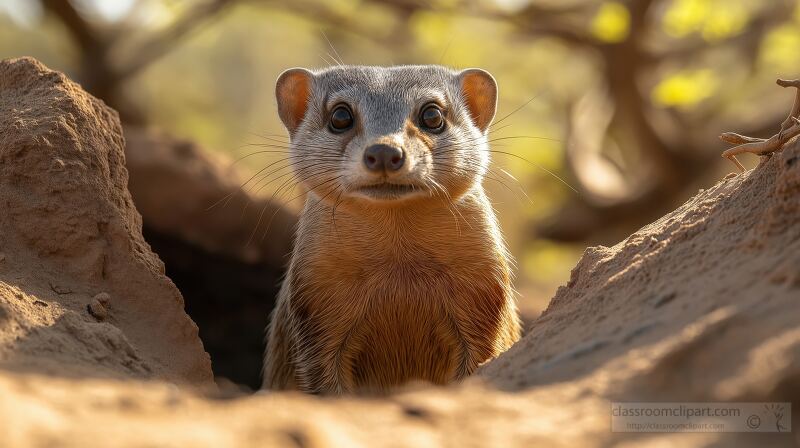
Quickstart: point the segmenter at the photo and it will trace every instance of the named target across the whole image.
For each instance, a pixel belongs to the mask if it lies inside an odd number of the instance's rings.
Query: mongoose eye
[[[436,104],[432,104],[425,107],[420,114],[420,125],[427,130],[433,132],[440,132],[444,127],[444,118],[442,110]]]
[[[333,132],[338,133],[346,131],[352,127],[354,122],[352,114],[348,107],[344,105],[338,105],[333,111],[330,118],[329,128]]]

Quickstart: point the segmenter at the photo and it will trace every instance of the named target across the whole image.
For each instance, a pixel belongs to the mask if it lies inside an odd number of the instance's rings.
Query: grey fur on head
[[[489,125],[496,111],[497,87],[492,75],[480,69],[453,70],[440,65],[385,67],[365,66],[338,66],[312,71],[297,68],[288,70],[279,77],[276,87],[279,114],[291,135],[291,155],[295,162],[295,171],[308,188],[322,197],[326,188],[317,187],[312,175],[311,162],[320,161],[314,168],[324,167],[340,176],[327,187],[340,186],[347,198],[371,200],[359,192],[361,188],[378,182],[378,177],[363,168],[364,149],[377,143],[401,147],[406,161],[401,171],[383,176],[382,181],[410,186],[418,193],[407,197],[432,197],[443,194],[455,200],[481,181],[487,169],[489,158],[487,139]],[[418,122],[423,108],[432,104],[440,108],[445,120],[445,127],[440,132],[429,132]],[[338,105],[344,105],[352,112],[353,126],[348,132],[334,133],[329,127],[332,112]]]

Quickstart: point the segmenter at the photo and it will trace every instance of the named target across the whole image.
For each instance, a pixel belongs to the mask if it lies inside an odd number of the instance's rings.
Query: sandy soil
[[[160,264],[141,238],[139,217],[127,193],[121,134],[115,114],[60,75],[29,59],[0,62],[0,243],[0,435],[0,447],[267,446],[308,447],[347,446],[554,446],[797,446],[797,434],[621,434],[609,432],[609,402],[614,400],[713,401],[792,401],[795,405],[794,428],[800,428],[800,213],[800,146],[793,145],[765,160],[752,172],[728,177],[615,246],[590,248],[525,338],[462,385],[449,388],[417,387],[388,398],[323,398],[280,393],[240,396],[207,388],[212,376],[194,326],[183,312],[180,294],[160,272]]]
[[[4,253],[0,269],[0,364],[4,369],[79,376],[157,378],[211,385],[210,361],[197,336],[197,328],[184,312],[182,296],[163,272],[163,265],[141,237],[141,219],[126,188],[128,179],[123,152],[124,142],[116,113],[62,76],[29,59],[18,59],[0,63],[0,205],[0,252]]]

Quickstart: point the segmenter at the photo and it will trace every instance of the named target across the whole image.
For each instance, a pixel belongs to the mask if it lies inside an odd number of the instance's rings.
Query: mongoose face
[[[481,182],[489,162],[487,136],[490,123],[495,114],[497,94],[496,83],[490,74],[480,69],[456,71],[440,66],[405,66],[393,67],[337,66],[313,72],[302,68],[286,70],[278,79],[276,89],[279,114],[291,137],[291,162],[300,181],[323,202],[343,202],[370,207],[404,207],[417,201],[436,200],[456,201]]]

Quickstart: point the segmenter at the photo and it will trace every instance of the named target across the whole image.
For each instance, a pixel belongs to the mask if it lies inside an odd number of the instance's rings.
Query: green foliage
[[[797,58],[797,49],[800,48],[800,3],[795,8],[793,17],[791,22],[777,27],[771,30],[767,36],[761,48],[759,61],[765,70],[775,71],[779,73],[793,76],[797,76],[798,67]]]
[[[658,104],[666,106],[692,106],[714,95],[720,86],[721,81],[718,75],[712,69],[699,69],[697,70],[682,70],[671,74],[662,80],[654,89],[652,93],[652,100]]]
[[[595,37],[605,42],[619,42],[625,40],[628,36],[630,24],[630,14],[627,8],[623,4],[616,2],[603,2],[600,7],[591,24],[591,31]]]
[[[746,0],[674,0],[664,16],[663,23],[665,31],[671,36],[681,38],[697,33],[704,39],[708,41],[716,41],[728,38],[741,32],[748,23],[751,12],[751,6],[754,2]]]

